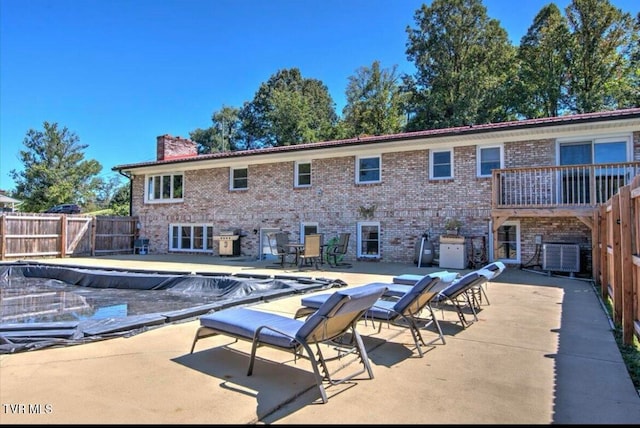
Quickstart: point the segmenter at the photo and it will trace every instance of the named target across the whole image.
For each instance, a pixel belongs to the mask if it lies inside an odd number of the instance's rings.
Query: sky
[[[303,77],[322,81],[327,87],[340,115],[344,106],[348,79],[361,67],[369,67],[376,59],[384,69],[397,66],[397,72],[413,74],[415,68],[406,58],[407,26],[415,28],[415,11],[431,1],[398,0],[0,0],[0,190],[14,191],[15,185],[9,171],[24,169],[19,156],[27,132],[31,129],[42,131],[44,122],[55,123],[78,135],[86,159],[96,159],[102,166],[101,178],[125,178],[112,170],[113,166],[155,160],[157,136],[167,134],[188,138],[190,131],[211,126],[211,114],[224,106],[239,107],[246,101],[251,101],[260,85],[279,70],[298,67]],[[514,45],[518,45],[536,15],[550,0],[483,0],[489,17],[499,20]],[[610,0],[613,5],[634,15],[640,10],[637,0]],[[555,0],[555,4],[563,10],[571,0]]]

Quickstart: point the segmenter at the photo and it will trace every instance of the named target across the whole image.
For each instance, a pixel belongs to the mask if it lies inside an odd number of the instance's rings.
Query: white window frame
[[[625,162],[633,162],[633,153],[632,134],[620,134],[622,135],[603,136],[583,138],[559,139],[556,142],[556,165],[561,166],[560,151],[562,145],[570,144],[591,143],[592,162],[594,162],[595,148],[596,144],[619,142],[626,142],[626,158]]]
[[[310,222],[306,221],[300,223],[299,235],[300,237],[300,242],[303,243],[305,242],[305,231],[306,227],[316,228],[314,233],[320,234],[319,223],[317,222]]]
[[[243,166],[239,167],[230,167],[229,174],[229,191],[247,190],[248,188],[249,182],[248,184],[249,176],[249,170],[248,166]],[[235,172],[241,170],[246,170],[246,179],[247,183],[245,187],[235,187]]]
[[[190,252],[213,253],[215,242],[213,239],[213,224],[209,223],[169,223],[168,238],[168,243],[169,251],[176,252]],[[194,248],[194,242],[195,238],[194,231],[196,227],[203,227],[203,248]],[[182,243],[183,229],[189,229],[189,238],[190,244],[189,248],[183,248]],[[177,228],[178,232],[178,238],[177,247],[174,246],[173,237],[174,228]],[[212,240],[208,240],[210,236]]]
[[[173,172],[169,173],[150,174],[145,175],[145,194],[144,192],[145,203],[170,203],[181,202],[184,200],[185,188],[185,178],[183,172]],[[162,196],[162,183],[165,177],[169,177],[170,181],[170,197],[166,198]],[[181,177],[182,183],[182,193],[181,197],[175,197],[174,192],[175,190],[174,185],[175,177]],[[156,184],[159,179],[160,192],[159,197],[156,198],[155,191]]]
[[[429,178],[432,180],[439,180],[454,179],[454,151],[452,147],[448,149],[434,149],[430,150],[429,157]],[[435,153],[443,153],[447,151],[450,155],[450,164],[451,170],[449,176],[436,177],[434,173],[434,169],[436,165],[435,162]]]
[[[312,161],[296,161],[294,169],[294,187],[301,188],[308,187],[312,187]],[[300,178],[301,174],[299,169],[300,165],[309,165],[309,174],[308,172],[309,180],[309,184],[300,184]],[[304,175],[306,176],[306,172]]]
[[[504,226],[515,226],[516,232],[516,236],[515,240],[516,246],[516,257],[508,259],[502,258],[496,260],[500,261],[504,263],[515,264],[521,263],[521,226],[519,220],[509,220],[511,221],[506,221],[501,225],[499,229]],[[498,256],[498,250],[499,249],[495,248],[494,261]],[[500,240],[499,242],[499,236],[497,236],[498,242],[498,246],[502,245]]]
[[[360,156],[356,156],[355,173],[355,180],[357,184],[371,184],[378,183],[382,182],[382,155],[362,155]],[[378,159],[378,179],[376,180],[360,181],[360,172],[361,168],[360,167],[361,161],[366,159]]]
[[[499,148],[500,166],[499,164],[498,169],[504,168],[504,149],[503,144],[498,144],[496,145],[481,145],[476,147],[476,160],[477,166],[476,164],[477,177],[491,177],[492,175],[491,173],[487,174],[482,174],[481,170],[482,160],[482,150],[487,149],[492,149]]]
[[[360,258],[376,259],[380,259],[381,255],[381,239],[380,222],[358,222],[357,224],[356,245],[357,257]],[[363,242],[364,238],[362,229],[365,227],[372,227],[370,226],[377,227],[378,239],[377,237],[378,249],[378,254],[370,254],[363,251]]]

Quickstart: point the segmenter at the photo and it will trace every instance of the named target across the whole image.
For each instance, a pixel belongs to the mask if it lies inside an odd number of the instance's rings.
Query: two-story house
[[[624,110],[367,137],[252,150],[198,155],[195,144],[187,139],[165,135],[157,138],[157,157],[153,161],[119,165],[112,168],[130,178],[132,215],[140,217],[140,235],[150,238],[150,251],[158,253],[177,252],[220,254],[216,239],[222,232],[238,235],[241,255],[264,259],[270,252],[265,233],[278,230],[288,231],[292,240],[304,239],[304,234],[317,231],[328,238],[347,231],[352,235],[347,259],[415,263],[417,244],[426,233],[438,252],[438,237],[444,233],[446,220],[453,218],[463,221],[460,232],[473,246],[482,241],[488,259],[526,266],[540,265],[541,246],[553,242],[571,243],[580,247],[581,270],[589,272],[593,207],[605,201],[640,171],[640,108]]]

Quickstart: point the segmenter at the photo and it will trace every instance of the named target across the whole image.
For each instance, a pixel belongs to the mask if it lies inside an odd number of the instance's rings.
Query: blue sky
[[[23,168],[18,156],[28,129],[42,130],[44,121],[55,122],[78,134],[81,144],[86,144],[85,158],[97,160],[104,167],[101,176],[108,178],[119,175],[110,169],[116,165],[154,160],[156,136],[166,134],[187,137],[191,130],[211,126],[211,114],[225,105],[237,107],[252,99],[259,86],[280,69],[299,67],[303,77],[321,80],[327,86],[340,114],[344,105],[344,93],[349,78],[359,67],[369,66],[377,59],[385,69],[397,64],[399,72],[413,73],[413,65],[406,60],[406,26],[415,27],[414,14],[424,2],[411,0],[91,0],[0,0],[0,189],[11,190],[16,188],[8,171]],[[490,17],[498,19],[514,44],[518,44],[546,0],[483,0]],[[634,14],[640,9],[636,0],[611,0],[615,6]],[[569,0],[554,1],[563,10]]]

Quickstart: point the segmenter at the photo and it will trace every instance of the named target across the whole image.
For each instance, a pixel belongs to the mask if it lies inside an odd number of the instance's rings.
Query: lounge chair
[[[480,303],[484,300],[488,306],[490,303],[485,288],[489,283],[491,281],[501,274],[504,271],[505,267],[504,263],[499,261],[493,262],[476,271],[480,274],[486,277],[487,281],[475,287],[474,290],[478,303]]]
[[[252,342],[251,355],[247,375],[252,375],[256,351],[259,345],[266,345],[274,348],[293,352],[295,357],[304,357],[303,348],[311,364],[323,403],[328,401],[323,383],[325,379],[332,384],[343,383],[365,372],[372,380],[373,374],[363,342],[356,329],[357,322],[385,291],[385,286],[368,288],[355,292],[346,290],[336,291],[312,314],[305,321],[243,307],[226,309],[200,317],[200,326],[196,333],[191,349],[193,353],[197,340],[214,335],[224,335]],[[332,379],[321,351],[320,344],[337,345],[339,340],[351,331],[350,339],[338,345],[357,354],[364,368],[339,379]],[[311,347],[316,344],[317,360]]]
[[[366,289],[370,287],[386,287],[389,294],[400,297],[394,300],[384,299],[377,300],[364,316],[364,320],[379,320],[379,333],[383,322],[390,324],[406,327],[410,329],[419,357],[423,356],[422,346],[432,345],[438,338],[445,344],[445,339],[437,319],[430,303],[438,294],[437,286],[440,282],[440,278],[426,275],[413,286],[399,286],[395,284],[371,283],[354,289]],[[304,297],[301,302],[302,306],[296,313],[296,317],[303,316],[312,312],[321,306],[330,297],[329,293]],[[427,344],[420,333],[420,327],[427,327],[434,324],[438,332],[438,337]],[[420,317],[421,312],[425,309],[429,311],[430,319]]]
[[[477,315],[477,309],[480,305],[476,295],[475,288],[482,285],[487,281],[487,277],[479,273],[479,270],[468,273],[440,291],[434,301],[442,310],[442,305],[448,303],[452,305],[456,312],[463,328],[467,327],[473,323],[467,320],[464,313],[464,307],[470,308],[475,322],[478,320]]]

